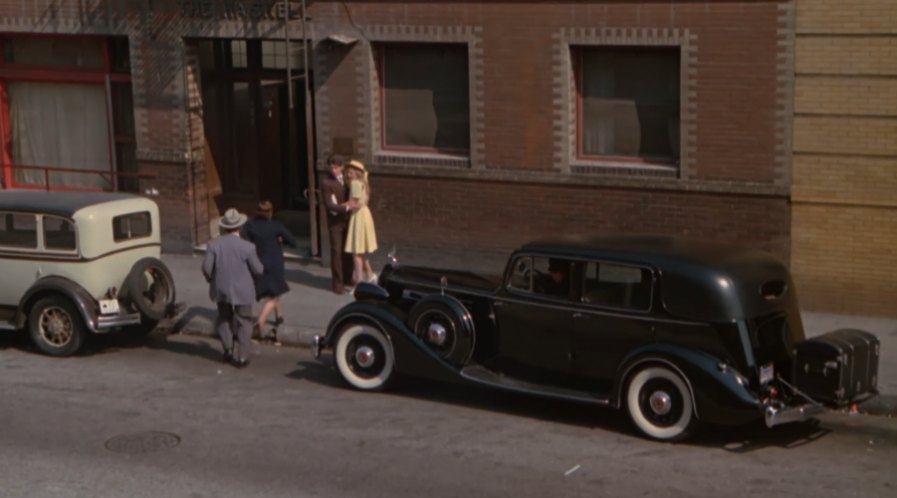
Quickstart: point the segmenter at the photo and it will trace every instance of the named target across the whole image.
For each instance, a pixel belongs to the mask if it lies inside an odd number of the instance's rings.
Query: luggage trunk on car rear
[[[797,345],[795,354],[793,379],[796,387],[813,399],[838,406],[842,406],[876,394],[880,348],[878,338],[869,332],[851,329],[840,329],[807,340]]]

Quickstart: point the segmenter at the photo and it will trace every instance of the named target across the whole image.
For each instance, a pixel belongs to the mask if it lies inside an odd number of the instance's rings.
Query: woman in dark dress
[[[256,217],[245,224],[241,232],[242,237],[254,243],[258,257],[264,266],[264,273],[255,279],[255,287],[257,300],[265,300],[255,326],[257,332],[260,336],[271,312],[276,311],[275,325],[283,324],[283,314],[279,297],[290,290],[285,278],[284,261],[282,245],[296,247],[296,239],[282,223],[272,219],[273,207],[270,201],[265,200],[259,203]]]

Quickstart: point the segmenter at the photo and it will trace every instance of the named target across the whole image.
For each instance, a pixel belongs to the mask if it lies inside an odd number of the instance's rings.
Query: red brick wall
[[[338,32],[359,38],[350,48],[327,43],[318,44],[318,54],[326,50],[331,67],[325,80],[317,79],[319,100],[327,109],[328,130],[319,130],[318,150],[326,154],[334,137],[354,136],[358,142],[354,154],[369,162],[374,192],[372,205],[382,247],[396,245],[434,253],[476,251],[504,253],[525,240],[547,234],[601,232],[648,232],[677,234],[744,243],[770,250],[787,261],[790,249],[788,192],[790,179],[791,42],[792,2],[718,1],[692,2],[344,2],[315,2],[313,15],[319,36]],[[558,108],[566,104],[560,90],[571,76],[558,61],[558,33],[603,29],[620,29],[633,45],[652,31],[676,30],[690,41],[682,53],[690,66],[682,81],[688,89],[688,110],[692,115],[685,146],[690,150],[678,178],[623,171],[578,173],[560,150]],[[375,85],[371,77],[370,42],[397,40],[439,41],[439,31],[432,26],[477,28],[482,50],[482,95],[471,94],[472,107],[482,103],[484,156],[482,162],[469,169],[439,167],[425,160],[403,159],[403,166],[382,164],[368,143],[379,139],[368,106],[376,107]]]

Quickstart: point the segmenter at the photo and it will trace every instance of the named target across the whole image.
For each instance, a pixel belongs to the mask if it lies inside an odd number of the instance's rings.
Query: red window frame
[[[576,95],[576,159],[588,161],[606,161],[620,163],[628,163],[634,166],[655,166],[674,167],[678,166],[678,158],[672,158],[668,159],[656,158],[647,159],[639,156],[609,155],[588,155],[583,152],[583,113],[584,59],[585,52],[592,46],[577,46],[572,48],[574,56],[573,61]],[[625,46],[627,50],[640,49],[649,50],[653,47],[633,47]]]
[[[105,97],[105,112],[109,133],[107,139],[109,154],[108,172],[115,183],[115,149],[114,124],[111,119],[112,111],[110,107],[112,82],[132,82],[130,73],[113,73],[109,37],[92,35],[49,35],[20,33],[1,33],[0,38],[0,167],[2,171],[4,189],[15,188],[37,190],[72,191],[98,191],[103,189],[47,185],[17,184],[13,172],[13,166],[45,167],[41,165],[14,164],[12,154],[12,132],[10,119],[7,86],[8,82],[41,82],[103,85]],[[5,64],[3,46],[8,38],[71,39],[98,39],[102,41],[103,61],[103,68],[84,68],[68,66],[34,65],[15,63]],[[102,174],[100,173],[82,173],[86,174]]]

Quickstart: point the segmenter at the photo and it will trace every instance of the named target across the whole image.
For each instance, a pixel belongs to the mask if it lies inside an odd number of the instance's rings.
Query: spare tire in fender
[[[428,347],[452,365],[459,366],[467,362],[473,352],[475,341],[475,332],[472,317],[463,304],[456,297],[444,295],[432,295],[423,298],[412,307],[408,316],[408,325],[418,338]]]
[[[161,260],[151,257],[147,257],[136,262],[132,268],[125,282],[123,298],[130,302],[146,319],[157,321],[165,317],[168,310],[175,300],[175,287],[173,278],[168,268]]]

